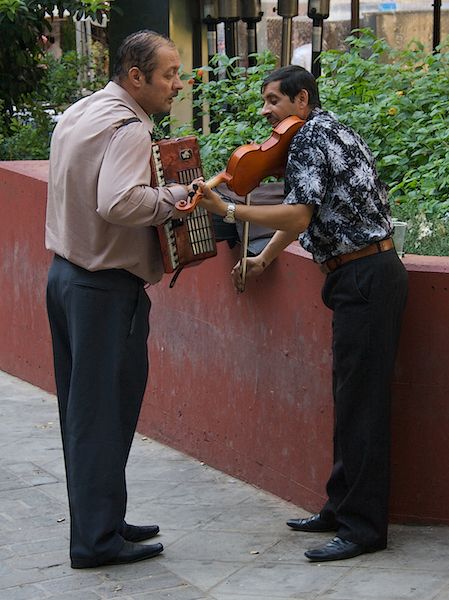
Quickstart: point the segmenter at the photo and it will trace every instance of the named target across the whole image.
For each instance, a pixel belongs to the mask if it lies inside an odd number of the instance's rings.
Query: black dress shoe
[[[131,542],[140,542],[151,538],[157,535],[160,530],[158,525],[138,526],[126,524],[125,525],[121,533],[121,534],[124,539]]]
[[[297,531],[310,532],[321,532],[336,531],[337,527],[335,522],[327,521],[323,519],[320,514],[315,514],[308,518],[294,519],[287,521],[287,525],[293,529]]]
[[[75,569],[92,568],[103,566],[125,564],[137,562],[155,557],[163,551],[163,545],[159,543],[151,545],[136,544],[128,541],[125,541],[121,551],[113,558],[106,561],[88,561],[72,559],[71,563],[71,567]]]
[[[373,552],[374,550],[369,549],[347,540],[342,539],[338,537],[334,537],[331,541],[324,546],[320,548],[309,550],[305,552],[305,556],[312,562],[319,562],[339,560],[349,559],[367,552]]]

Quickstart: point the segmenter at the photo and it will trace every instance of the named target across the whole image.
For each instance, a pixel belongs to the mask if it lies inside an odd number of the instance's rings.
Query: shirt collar
[[[307,121],[311,120],[320,114],[321,114],[325,111],[319,107],[314,107],[309,114],[306,120]]]

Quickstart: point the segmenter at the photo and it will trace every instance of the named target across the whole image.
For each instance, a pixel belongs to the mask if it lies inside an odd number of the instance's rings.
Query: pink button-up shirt
[[[161,255],[155,225],[161,224],[171,216],[175,202],[186,197],[186,188],[182,185],[151,188],[151,172],[150,168],[152,120],[125,90],[115,82],[109,82],[105,88],[75,103],[65,111],[54,131],[51,144],[46,227],[46,248],[90,271],[115,268],[124,269],[151,283],[159,281],[163,272]],[[136,116],[140,121],[120,127],[122,121]]]

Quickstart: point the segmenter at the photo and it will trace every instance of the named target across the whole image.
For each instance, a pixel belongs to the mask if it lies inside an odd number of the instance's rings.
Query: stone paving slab
[[[328,564],[310,564],[303,556],[304,550],[327,542],[328,534],[302,534],[291,530],[284,524],[288,518],[306,516],[303,510],[144,436],[136,434],[127,471],[129,499],[128,521],[136,523],[158,522],[162,533],[158,538],[164,545],[165,553],[149,561],[128,565],[81,570],[71,570],[68,556],[69,520],[56,400],[54,396],[0,371],[0,600],[358,600],[449,600],[449,527],[391,525],[389,547],[386,551]]]

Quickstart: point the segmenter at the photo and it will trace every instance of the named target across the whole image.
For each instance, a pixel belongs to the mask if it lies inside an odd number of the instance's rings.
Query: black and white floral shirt
[[[357,133],[339,122],[329,112],[314,108],[303,126],[295,136],[291,143],[285,176],[285,204],[314,204],[315,208],[309,227],[298,238],[304,249],[311,252],[315,261],[321,263],[332,257],[351,252],[390,236],[392,227],[386,187],[378,177],[374,159],[367,145]]]

